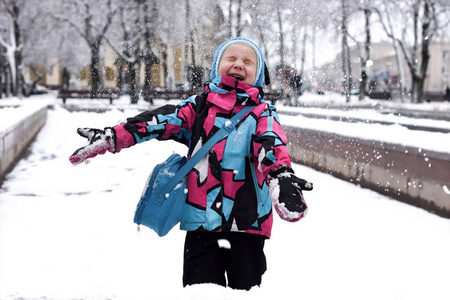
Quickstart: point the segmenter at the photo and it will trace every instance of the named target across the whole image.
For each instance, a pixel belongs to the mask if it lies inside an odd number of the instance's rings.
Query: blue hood
[[[263,55],[261,50],[256,44],[249,40],[241,37],[236,37],[238,38],[233,38],[221,44],[215,52],[210,75],[210,79],[213,80],[217,75],[220,60],[226,48],[233,44],[244,44],[250,46],[255,52],[257,56],[257,68],[255,77],[255,81],[252,86],[257,87],[261,87],[263,82],[264,76],[264,68],[265,64]]]

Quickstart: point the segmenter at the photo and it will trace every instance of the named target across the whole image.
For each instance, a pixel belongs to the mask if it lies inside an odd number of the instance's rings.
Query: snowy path
[[[54,111],[49,111],[48,121],[32,146],[30,155],[21,161],[9,175],[0,190],[0,299],[164,299],[347,299],[420,299],[449,300],[448,284],[450,277],[450,221],[302,166],[294,165],[297,175],[314,182],[315,190],[305,194],[309,207],[309,214],[303,221],[294,224],[283,222],[276,215],[272,238],[266,244],[268,270],[263,279],[262,287],[246,292],[235,291],[211,285],[196,286],[185,289],[181,288],[183,232],[175,230],[162,240],[147,229],[138,234],[131,219],[143,185],[152,166],[164,159],[175,149],[183,153],[184,148],[174,143],[151,141],[115,155],[107,154],[76,167],[71,166],[67,158],[84,141],[76,135],[76,127],[101,127],[116,124],[137,111],[112,111],[102,114],[80,112],[71,114],[57,106]]]

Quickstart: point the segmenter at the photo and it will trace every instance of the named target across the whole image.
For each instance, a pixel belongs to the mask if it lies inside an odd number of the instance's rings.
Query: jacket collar
[[[251,86],[230,76],[218,76],[205,85],[205,91],[208,92],[207,101],[227,111],[231,111],[236,105],[250,103],[250,105],[257,105],[263,102],[260,91],[261,90],[256,87]]]

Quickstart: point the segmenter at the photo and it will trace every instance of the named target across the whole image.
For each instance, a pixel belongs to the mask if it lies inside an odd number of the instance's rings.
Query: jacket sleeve
[[[281,127],[279,119],[274,107],[272,106],[266,105],[266,107],[258,119],[255,136],[253,139],[253,157],[255,157],[255,168],[258,172],[258,180],[261,184],[261,181],[266,179],[270,171],[275,170],[283,166],[291,166],[291,157],[288,152],[286,147],[287,143],[287,139],[285,134]]]
[[[159,140],[174,140],[189,146],[189,140],[195,115],[196,104],[195,100],[196,96],[193,96],[188,99],[176,105],[166,105],[151,111],[146,111],[132,118],[128,118],[126,122],[113,127],[116,137],[116,152],[120,152],[120,150],[151,139],[155,138]]]

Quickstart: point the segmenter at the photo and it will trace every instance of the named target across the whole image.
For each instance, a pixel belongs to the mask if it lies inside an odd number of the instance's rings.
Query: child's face
[[[255,80],[257,65],[257,57],[255,52],[250,46],[243,44],[233,44],[226,48],[223,54],[219,64],[218,72],[218,76],[225,75],[234,77],[242,81],[247,84],[252,85],[254,84]]]

